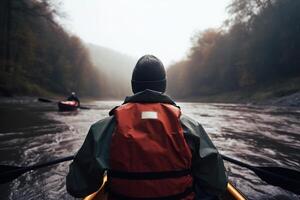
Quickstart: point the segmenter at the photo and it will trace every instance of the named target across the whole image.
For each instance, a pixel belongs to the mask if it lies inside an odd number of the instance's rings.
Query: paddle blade
[[[256,167],[253,170],[257,175],[259,177],[266,182],[272,185],[278,186],[294,193],[300,195],[300,172],[292,169],[277,167]]]
[[[10,182],[18,177],[23,174],[23,173],[27,171],[23,169],[23,167],[12,166],[4,165],[0,165],[0,184],[4,184]]]
[[[48,103],[52,103],[53,101],[48,99],[42,98],[38,98],[38,101]]]
[[[91,108],[83,106],[78,107],[81,109],[90,110]]]

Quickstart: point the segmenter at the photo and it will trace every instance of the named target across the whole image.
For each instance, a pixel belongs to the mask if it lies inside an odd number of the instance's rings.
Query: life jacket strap
[[[184,192],[177,194],[168,196],[158,197],[131,197],[116,193],[112,191],[109,191],[109,195],[116,199],[127,200],[181,200],[189,195],[193,192],[193,188],[192,187],[188,187]]]
[[[191,170],[189,169],[185,169],[183,170],[172,171],[156,172],[129,172],[113,170],[109,170],[108,173],[108,177],[121,179],[134,180],[152,180],[159,179],[176,178],[183,177],[191,174]]]

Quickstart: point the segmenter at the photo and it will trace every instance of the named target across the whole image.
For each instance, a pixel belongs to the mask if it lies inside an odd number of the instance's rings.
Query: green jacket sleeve
[[[216,148],[203,128],[199,123],[186,116],[182,115],[181,118],[181,122],[183,127],[184,133],[186,140],[192,151],[192,173],[194,180],[195,191],[205,191],[214,195],[218,195],[226,191],[227,183],[228,182],[223,161],[221,157]]]
[[[80,198],[84,197],[98,190],[102,183],[105,170],[109,168],[109,148],[111,139],[115,126],[115,121],[113,117],[108,117],[92,125],[81,148],[79,150],[69,168],[69,172],[66,179],[66,186],[68,193],[75,197]]]

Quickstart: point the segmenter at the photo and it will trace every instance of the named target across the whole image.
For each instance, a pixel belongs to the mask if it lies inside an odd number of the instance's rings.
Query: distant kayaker
[[[132,88],[134,95],[126,98],[123,104],[109,111],[110,116],[99,121],[92,125],[84,142],[71,164],[66,180],[67,191],[74,197],[82,198],[98,190],[102,183],[103,177],[106,170],[108,177],[108,200],[145,199],[178,199],[182,200],[203,199],[213,199],[218,195],[226,191],[227,181],[223,160],[202,126],[197,122],[181,113],[180,109],[171,98],[163,94],[166,89],[166,73],[162,62],[153,55],[145,55],[138,60],[132,75]]]
[[[79,108],[80,106],[80,101],[78,97],[77,97],[75,92],[70,93],[72,94],[67,98],[67,101],[73,101],[77,102]]]

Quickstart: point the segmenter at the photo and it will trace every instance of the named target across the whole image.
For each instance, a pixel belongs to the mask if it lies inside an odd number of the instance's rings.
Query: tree
[[[1,34],[5,39],[0,40],[2,45],[8,48],[1,48],[0,63],[4,64],[0,69],[0,91],[7,90],[16,93],[32,94],[44,91],[49,91],[62,94],[76,91],[80,94],[88,95],[92,94],[98,96],[101,94],[101,82],[99,81],[101,74],[94,67],[91,62],[88,54],[80,39],[65,32],[61,26],[54,20],[59,14],[56,4],[49,0],[5,0],[6,4],[1,1],[2,10],[10,11],[10,18],[5,17],[8,13],[2,15],[5,19],[1,18]],[[12,25],[7,29],[8,22]]]
[[[300,76],[300,58],[299,54],[300,50],[300,1],[290,0],[233,0],[228,8],[231,15],[229,19],[229,23],[220,30],[216,30],[210,29],[199,34],[194,39],[193,47],[190,50],[189,57],[185,60],[174,64],[168,70],[169,79],[175,79],[175,72],[184,74],[184,76],[176,74],[183,79],[175,82],[182,91],[186,91],[183,97],[208,95],[230,91],[241,90],[245,88],[261,86],[265,84]],[[175,90],[171,88],[172,95],[181,95]]]

